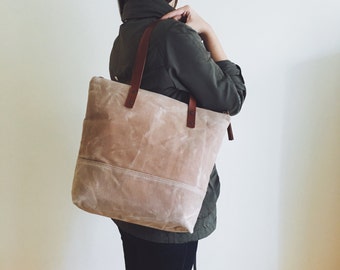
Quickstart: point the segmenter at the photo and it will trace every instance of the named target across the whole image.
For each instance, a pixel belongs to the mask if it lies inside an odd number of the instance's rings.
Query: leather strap
[[[146,61],[149,44],[150,39],[152,31],[156,26],[160,20],[157,20],[149,25],[144,32],[142,36],[138,46],[136,59],[134,64],[131,82],[131,86],[129,90],[128,95],[125,102],[125,106],[128,108],[133,108],[135,101],[137,97],[138,91],[140,88],[142,77]],[[196,106],[196,101],[194,97],[190,96],[188,107],[187,120],[187,127],[191,128],[195,128]],[[230,124],[227,129],[229,141],[234,139],[232,129]]]
[[[142,36],[138,46],[136,59],[134,64],[132,76],[131,81],[131,86],[129,90],[128,95],[125,102],[125,107],[129,108],[133,108],[141,83],[143,73],[146,61],[149,44],[151,34],[153,30],[159,21],[158,20],[149,25],[144,32]],[[196,101],[191,95],[190,100],[188,108],[187,121],[187,127],[191,128],[195,127]]]
[[[196,127],[195,126],[196,108],[196,100],[192,97],[194,96],[190,96],[188,107],[187,122],[187,127],[192,128]]]
[[[125,106],[128,108],[132,108],[135,102],[141,83],[143,73],[146,61],[147,53],[149,45],[150,38],[152,31],[155,27],[159,21],[160,20],[157,20],[149,25],[144,32],[139,43],[135,63],[133,69],[131,81],[131,85],[127,98],[125,102]]]
[[[230,123],[227,129],[228,139],[230,140],[234,140],[234,137],[232,127]]]

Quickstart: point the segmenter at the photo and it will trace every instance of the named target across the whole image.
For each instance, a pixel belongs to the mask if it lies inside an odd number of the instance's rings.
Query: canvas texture
[[[100,77],[93,77],[90,83],[86,115],[83,124],[82,138],[76,166],[72,189],[72,198],[75,205],[86,211],[124,221],[167,231],[180,232],[192,232],[202,205],[211,173],[230,120],[229,115],[200,108],[196,108],[196,122],[194,128],[187,128],[186,123],[188,105],[174,99],[146,90],[140,89],[133,108],[126,108],[124,105],[130,86]]]

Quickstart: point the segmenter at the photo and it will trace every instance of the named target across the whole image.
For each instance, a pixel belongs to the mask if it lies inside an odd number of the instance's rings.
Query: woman
[[[111,79],[126,83],[130,82],[132,70],[139,41],[144,30],[152,22],[161,18],[162,20],[153,31],[141,87],[170,97],[187,103],[191,93],[196,98],[197,106],[220,112],[229,112],[232,116],[239,112],[246,95],[246,91],[240,69],[237,65],[228,60],[226,55],[212,28],[193,10],[187,6],[174,10],[177,1],[157,0],[119,0],[120,11],[123,23],[120,27],[119,34],[114,43],[110,59],[110,71]],[[193,233],[177,233],[167,232],[115,220],[121,234],[123,244],[126,270],[190,270],[195,262],[198,240],[206,237],[214,231],[216,226],[216,202],[219,195],[219,178],[215,167],[211,174],[209,186]]]

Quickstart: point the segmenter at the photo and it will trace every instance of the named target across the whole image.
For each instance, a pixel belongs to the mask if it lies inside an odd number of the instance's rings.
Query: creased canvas
[[[86,115],[83,124],[82,138],[73,181],[72,192],[73,202],[80,208],[89,212],[110,217],[116,219],[164,230],[178,232],[192,232],[198,216],[206,191],[210,175],[227,128],[230,122],[230,116],[200,108],[196,108],[196,121],[195,128],[187,128],[186,123],[188,105],[163,95],[140,89],[133,108],[126,108],[124,105],[130,86],[100,77],[93,77],[90,83]]]

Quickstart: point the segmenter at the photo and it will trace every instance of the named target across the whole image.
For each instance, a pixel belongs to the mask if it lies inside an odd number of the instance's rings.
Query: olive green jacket
[[[239,113],[246,95],[246,91],[240,68],[229,60],[214,62],[209,53],[205,48],[200,36],[191,28],[181,22],[170,19],[158,23],[152,34],[141,86],[142,88],[162,94],[184,102],[188,101],[190,94],[196,98],[197,106],[220,112],[228,112],[232,115]],[[163,0],[129,0],[124,7],[122,15],[123,22],[113,46],[110,59],[110,71],[111,79],[126,83],[130,82],[132,70],[139,40],[143,32],[148,25],[173,9]],[[214,166],[202,208],[193,233],[175,233],[162,231],[120,221],[115,221],[120,229],[137,237],[154,242],[167,243],[180,243],[199,240],[207,236],[215,230],[216,224],[216,202],[219,195],[220,187],[219,177]]]

